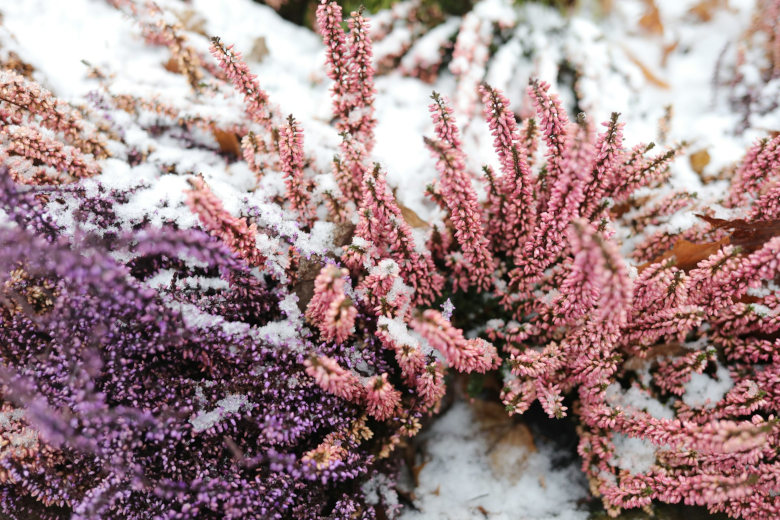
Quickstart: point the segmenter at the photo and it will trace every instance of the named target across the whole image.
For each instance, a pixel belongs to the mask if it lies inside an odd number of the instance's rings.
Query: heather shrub
[[[773,120],[772,115],[778,108],[777,98],[780,87],[780,30],[776,21],[780,16],[780,4],[775,0],[761,0],[756,3],[750,26],[738,41],[730,42],[722,49],[714,80],[717,96],[726,97],[736,112],[742,115],[740,130],[753,126],[758,127],[771,127]]]
[[[514,15],[499,20],[479,4],[458,23],[442,23],[458,32],[450,68],[458,76],[455,103],[434,92],[429,108],[434,133],[424,138],[439,177],[425,192],[437,209],[428,223],[397,202],[382,165],[373,161],[376,127],[373,38],[381,39],[417,16],[421,4],[404,3],[373,25],[357,10],[344,25],[341,6],[323,0],[316,9],[332,96],[332,118],[326,128],[306,127],[292,115],[283,115],[233,45],[188,29],[155,4],[113,0],[109,3],[134,19],[145,42],[167,52],[164,69],[184,77],[192,95],[185,100],[123,93],[97,66],[91,70],[101,85],[84,106],[70,106],[17,72],[0,72],[0,207],[4,211],[0,237],[0,509],[7,518],[378,518],[397,515],[397,452],[443,404],[447,369],[501,378],[501,400],[509,414],[524,414],[536,401],[551,419],[575,415],[584,473],[609,512],[651,505],[652,501],[703,505],[735,517],[764,518],[777,513],[777,391],[780,137],[762,139],[748,150],[723,201],[671,189],[666,178],[682,144],[655,152],[653,144],[624,145],[621,119],[616,113],[599,128],[584,114],[571,121],[547,82],[530,80],[525,110],[483,80],[495,38],[518,52],[523,27]],[[491,136],[498,167],[472,171],[455,113],[466,115],[469,131]],[[426,33],[448,41],[454,35],[435,28]],[[325,133],[335,145],[309,144]],[[420,43],[427,28],[408,31]],[[198,160],[175,159],[185,149]]]
[[[11,71],[0,75],[3,116],[2,208],[8,220],[2,231],[2,423],[2,512],[7,518],[374,518],[374,506],[393,515],[399,505],[369,498],[371,486],[387,486],[398,465],[390,457],[398,443],[416,433],[444,396],[444,358],[461,370],[489,370],[498,361],[494,348],[483,340],[468,340],[436,310],[419,320],[414,309],[432,301],[442,283],[428,253],[420,253],[378,166],[366,164],[372,138],[370,41],[365,34],[366,21],[355,13],[347,41],[337,5],[323,5],[319,11],[331,30],[326,43],[333,49],[334,107],[345,153],[331,191],[314,191],[312,175],[317,166],[303,148],[303,130],[292,117],[282,119],[234,49],[215,38],[209,47],[216,60],[197,50],[202,40],[174,23],[157,6],[115,1],[114,5],[137,19],[146,42],[169,49],[176,71],[185,76],[197,97],[189,114],[157,97],[146,99],[111,93],[111,85],[93,97],[91,109],[76,109]],[[180,172],[155,150],[155,139],[173,147],[200,150],[204,172],[221,163],[241,163],[244,172],[272,189],[229,199],[233,213],[206,176],[195,170]],[[232,119],[196,114],[206,107],[208,91],[222,91],[227,79],[245,100],[245,115]],[[355,225],[347,216],[359,211],[366,217]],[[354,235],[341,265],[341,245]],[[153,192],[162,183],[167,193]]]

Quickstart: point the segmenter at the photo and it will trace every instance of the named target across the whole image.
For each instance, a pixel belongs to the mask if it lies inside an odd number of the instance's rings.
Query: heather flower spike
[[[307,181],[304,177],[303,133],[295,119],[290,115],[285,126],[281,128],[279,135],[279,149],[281,168],[284,173],[287,190],[287,197],[293,208],[299,214],[301,221],[311,226],[316,216],[311,204]]]
[[[80,113],[35,83],[26,79],[15,72],[4,70],[0,72],[0,116],[1,126],[12,124],[20,125],[24,123],[30,124],[36,122],[45,128],[62,135],[65,142],[79,149],[86,154],[91,154],[97,158],[104,158],[109,155],[105,143],[84,120]]]
[[[334,359],[323,356],[321,357],[311,357],[304,362],[306,369],[306,373],[314,379],[317,385],[327,392],[347,400],[347,401],[360,402],[363,398],[364,389],[358,377],[351,372],[343,368]]]
[[[440,312],[430,309],[422,312],[422,316],[413,322],[414,329],[420,334],[435,348],[441,352],[452,367],[461,372],[474,372],[483,373],[489,370],[497,368],[500,363],[495,347],[484,340],[479,338],[467,340],[463,335],[462,331],[452,326],[450,322],[444,319]]]
[[[534,184],[527,158],[529,153],[525,148],[525,143],[519,133],[514,115],[509,108],[509,100],[500,92],[486,84],[480,86],[485,117],[494,139],[494,145],[501,167],[502,176],[493,182],[495,188],[491,195],[490,215],[499,220],[496,224],[488,227],[488,232],[497,248],[508,251],[513,251],[523,243],[535,225],[536,211],[534,195]]]
[[[406,223],[395,199],[391,194],[380,166],[376,164],[373,169],[367,171],[363,180],[363,196],[358,209],[358,223],[355,234],[365,242],[385,251],[397,264],[404,282],[414,289],[414,303],[419,304],[431,301],[440,292],[443,279],[436,271],[430,253],[418,251],[410,226]]]
[[[274,121],[276,109],[270,104],[268,95],[258,84],[256,75],[252,74],[244,61],[240,52],[234,50],[233,44],[224,45],[218,37],[214,37],[211,41],[210,52],[217,60],[220,67],[224,72],[228,80],[233,83],[235,89],[243,96],[246,103],[246,113],[252,121],[264,127],[269,134],[273,134],[276,127]]]
[[[494,267],[493,258],[489,250],[477,197],[467,173],[458,130],[451,109],[444,98],[435,92],[432,96],[433,102],[429,107],[438,139],[425,141],[437,160],[437,169],[440,174],[442,194],[448,205],[455,230],[455,236],[464,256],[469,279],[461,281],[460,288],[464,289],[471,284],[483,289],[488,287]]]
[[[322,338],[327,341],[343,342],[353,333],[357,311],[345,293],[347,270],[328,265],[321,270],[314,283],[314,295],[307,307],[306,316],[320,331]]]
[[[192,211],[196,213],[204,227],[211,233],[220,238],[235,254],[254,266],[264,266],[266,258],[257,250],[256,243],[257,228],[255,224],[248,224],[245,218],[238,218],[233,216],[225,210],[221,202],[210,189],[203,178],[199,176],[188,180],[193,188],[187,192],[187,203]]]
[[[322,0],[317,10],[317,23],[326,47],[328,76],[334,83],[330,89],[333,99],[333,112],[336,119],[336,127],[339,131],[348,133],[363,147],[366,153],[372,150],[374,143],[374,128],[376,124],[373,105],[375,93],[373,77],[374,73],[372,62],[372,43],[369,35],[370,23],[363,17],[362,10],[353,12],[348,24],[350,30],[347,38],[342,27],[342,8],[335,2]]]

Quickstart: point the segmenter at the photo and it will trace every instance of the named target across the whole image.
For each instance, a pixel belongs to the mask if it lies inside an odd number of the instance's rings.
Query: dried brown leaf
[[[672,52],[676,50],[679,45],[679,40],[675,40],[675,41],[669,44],[664,45],[662,51],[661,67],[666,67],[668,59]]]
[[[212,133],[219,146],[221,152],[232,155],[236,157],[242,157],[242,152],[240,142],[237,135],[233,132],[226,131],[218,128],[213,128]]]
[[[741,248],[744,253],[750,253],[759,249],[769,240],[780,235],[780,219],[765,221],[749,221],[742,219],[728,220],[720,219],[701,214],[697,216],[711,225],[713,229],[731,230],[730,234],[717,241],[697,244],[684,239],[679,239],[671,250],[645,264],[638,267],[639,272],[650,265],[669,258],[674,257],[678,268],[687,271],[696,267],[698,263],[715,253],[722,247],[726,245],[733,245]]]
[[[430,227],[429,223],[420,218],[416,212],[410,208],[397,201],[397,203],[401,211],[403,217],[407,224],[414,228],[426,228],[426,229]]]
[[[759,249],[768,241],[776,236],[780,236],[780,219],[764,221],[748,221],[744,219],[727,220],[715,218],[705,215],[697,215],[703,220],[707,222],[715,229],[725,229],[733,231],[729,237],[729,243],[735,246],[742,248],[744,252],[750,253]]]
[[[163,67],[168,71],[177,74],[181,74],[182,72],[179,62],[175,57],[171,57],[168,61],[163,64]]]
[[[702,149],[698,151],[691,154],[689,158],[690,164],[693,170],[700,176],[703,174],[705,167],[709,164],[710,160],[710,155],[706,149]]]
[[[645,14],[640,19],[638,23],[641,28],[652,34],[662,35],[664,31],[664,27],[660,17],[660,14],[657,6],[654,0],[645,0],[646,10]]]
[[[206,19],[200,14],[193,9],[188,8],[175,13],[182,26],[187,30],[201,35],[205,37],[209,36],[206,31]]]
[[[689,9],[689,13],[699,19],[699,21],[706,22],[710,21],[714,16],[716,11],[720,9],[728,9],[728,0],[702,0]]]
[[[269,54],[269,50],[267,45],[266,40],[263,36],[259,36],[254,40],[252,48],[247,58],[258,62],[262,62]]]
[[[656,86],[663,89],[669,89],[670,85],[665,81],[661,79],[654,73],[650,69],[647,65],[646,65],[637,57],[627,49],[624,49],[629,60],[637,66],[647,80],[647,81]]]
[[[419,486],[420,481],[419,480],[419,476],[421,472],[424,468],[427,465],[428,461],[423,461],[422,463],[411,466],[411,471],[415,486],[415,487]]]
[[[667,259],[673,257],[675,258],[677,267],[685,271],[688,271],[695,268],[698,263],[715,253],[722,247],[729,243],[728,237],[717,241],[698,244],[689,241],[685,239],[680,239],[674,244],[673,248],[662,255],[638,267],[638,271],[640,272],[650,265]]]

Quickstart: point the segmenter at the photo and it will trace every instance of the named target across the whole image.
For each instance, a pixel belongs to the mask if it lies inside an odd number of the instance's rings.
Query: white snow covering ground
[[[729,42],[737,42],[748,26],[754,1],[732,0],[706,23],[692,19],[688,12],[696,0],[655,0],[664,26],[664,35],[649,36],[635,27],[647,4],[641,0],[616,0],[612,13],[596,17],[590,10],[565,18],[553,9],[533,4],[510,9],[510,0],[487,0],[474,12],[488,20],[506,12],[516,20],[512,36],[487,66],[486,77],[518,106],[531,73],[554,84],[562,57],[585,72],[580,85],[583,106],[594,121],[607,120],[611,111],[620,111],[626,124],[627,145],[659,139],[659,121],[672,105],[666,144],[685,139],[691,151],[706,149],[711,157],[704,173],[712,174],[738,160],[752,140],[780,127],[779,111],[751,119],[746,129],[740,129],[742,115],[733,112],[724,92],[712,90],[717,61]],[[499,460],[490,456],[495,447],[467,403],[457,402],[420,438],[426,448],[413,508],[403,512],[403,519],[462,519],[486,517],[497,519],[584,519],[588,515],[576,502],[589,495],[578,465],[552,467],[553,449],[537,441],[535,451],[520,443],[505,447]],[[165,71],[160,65],[169,59],[166,48],[146,46],[136,23],[101,0],[0,0],[0,44],[35,67],[35,78],[61,98],[79,104],[98,87],[85,62],[111,75],[110,92],[156,97],[185,111],[200,109],[184,76]],[[305,150],[312,153],[325,171],[340,139],[330,124],[331,106],[320,37],[308,30],[283,21],[272,9],[244,0],[193,0],[187,4],[166,0],[159,5],[194,12],[202,21],[205,34],[217,35],[243,52],[260,83],[283,114],[293,113],[305,131]],[[150,152],[150,163],[130,170],[124,161],[105,160],[102,175],[85,182],[120,188],[143,185],[128,204],[116,210],[130,224],[144,215],[153,215],[152,224],[174,219],[180,227],[192,227],[197,220],[183,203],[186,175],[161,175],[149,164],[175,164],[180,172],[202,173],[230,212],[237,214],[249,204],[264,205],[262,199],[247,200],[247,190],[256,181],[242,162],[227,166],[219,154],[166,146],[131,128],[125,140]],[[421,136],[434,133],[426,110],[432,89],[453,97],[457,86],[453,76],[445,71],[433,85],[395,73],[377,78],[376,114],[378,122],[373,159],[382,163],[400,201],[430,222],[441,218],[440,211],[422,197],[425,186],[437,176]],[[479,114],[471,121],[459,120],[467,129],[464,139],[470,165],[476,172],[482,163],[495,163],[489,132]],[[718,370],[717,378],[695,374],[687,386],[683,401],[692,406],[706,406],[731,388],[726,370]],[[618,466],[641,471],[653,462],[652,447],[630,438],[616,439]],[[662,418],[671,412],[634,387],[624,394],[616,387],[610,398]],[[722,183],[704,187],[685,156],[672,166],[672,183],[691,191],[722,190]],[[240,396],[226,396],[218,408],[192,418],[204,426],[245,405]],[[212,99],[210,116],[226,121],[242,110],[239,98]],[[261,217],[282,227],[290,220],[288,214],[265,203]],[[309,243],[299,245],[314,251],[328,241],[330,230],[325,222]],[[667,89],[647,79],[637,61],[668,85]],[[269,53],[264,58],[250,54],[262,37]],[[257,244],[273,249],[270,238],[260,234]],[[663,64],[664,47],[677,43]],[[204,52],[205,39],[190,42]],[[296,332],[269,330],[269,337]],[[263,190],[280,190],[278,185],[265,184]],[[562,92],[562,98],[571,103],[571,92]],[[65,224],[69,214],[63,211],[59,218]]]
[[[420,440],[427,447],[425,463],[418,475],[419,485],[414,491],[416,512],[410,508],[401,516],[405,520],[465,520],[484,517],[499,520],[520,520],[543,519],[578,520],[587,518],[587,512],[578,509],[577,501],[588,497],[587,485],[578,464],[573,464],[559,468],[553,466],[554,447],[537,443],[535,451],[525,443],[525,430],[511,429],[507,421],[479,420],[468,403],[457,402],[422,435]]]

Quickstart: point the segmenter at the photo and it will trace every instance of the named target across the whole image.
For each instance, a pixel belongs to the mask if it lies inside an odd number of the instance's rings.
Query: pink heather
[[[311,226],[316,218],[315,210],[311,205],[310,196],[307,182],[304,178],[303,133],[298,124],[293,117],[289,116],[286,125],[282,126],[279,132],[279,152],[281,168],[284,174],[287,197],[292,207],[298,214],[302,223]]]
[[[235,217],[225,210],[220,200],[211,190],[201,176],[189,179],[192,189],[186,192],[186,197],[187,204],[193,212],[197,214],[201,223],[209,232],[222,240],[231,251],[251,265],[262,267],[267,259],[256,249],[256,240],[257,228],[255,224],[248,224],[246,219]]]
[[[363,402],[365,390],[359,378],[352,372],[343,368],[334,360],[326,356],[313,356],[304,361],[305,369],[307,374],[314,379],[315,383],[322,389],[327,392],[352,402]]]
[[[314,294],[307,307],[306,318],[318,328],[322,337],[326,341],[333,341],[337,343],[343,343],[350,335],[354,331],[354,327],[357,311],[345,293],[347,270],[328,265],[322,268],[314,283]]]
[[[385,176],[378,164],[365,173],[363,184],[363,195],[358,210],[359,218],[355,235],[385,252],[398,264],[401,276],[406,284],[414,289],[414,305],[430,302],[439,293],[444,279],[436,271],[430,253],[418,251],[412,235],[410,226],[406,223],[395,199],[387,186]]]
[[[448,205],[451,215],[451,220],[455,228],[455,236],[464,256],[470,284],[485,289],[491,284],[490,280],[494,270],[494,263],[482,222],[481,209],[467,173],[458,130],[452,112],[452,108],[448,106],[447,100],[434,93],[432,97],[434,101],[429,107],[438,139],[435,141],[427,140],[428,145],[437,160],[437,169],[440,174],[441,192]]]
[[[92,154],[96,158],[104,158],[109,155],[103,140],[97,136],[93,128],[89,127],[79,112],[54,96],[35,82],[28,80],[11,70],[1,70],[0,75],[0,102],[4,102],[0,108],[0,120],[4,125],[9,124],[36,123],[45,128],[61,134],[64,141],[79,149],[86,154]]]
[[[210,49],[211,53],[218,61],[220,67],[225,73],[227,79],[233,83],[235,89],[242,94],[246,103],[246,112],[252,121],[264,127],[271,134],[275,128],[274,119],[275,115],[275,108],[271,106],[268,95],[258,84],[256,75],[251,73],[240,52],[234,50],[233,44],[225,46],[216,36],[212,41]]]
[[[486,341],[478,338],[467,340],[463,335],[462,331],[452,326],[450,322],[443,317],[439,311],[428,309],[423,312],[421,317],[413,321],[413,328],[428,341],[431,345],[442,353],[449,364],[459,372],[474,372],[483,373],[489,370],[497,368],[500,364],[500,359],[497,354],[495,347]]]
[[[485,116],[494,139],[494,147],[501,166],[502,177],[495,181],[495,193],[489,194],[490,210],[491,215],[501,216],[497,223],[488,227],[488,234],[498,250],[514,251],[522,244],[534,227],[536,221],[534,191],[535,186],[527,159],[529,151],[525,149],[525,144],[519,134],[514,115],[509,108],[509,100],[499,91],[486,84],[480,86]]]
[[[386,420],[393,416],[400,405],[400,392],[394,388],[387,380],[388,375],[385,373],[380,376],[374,376],[365,384],[365,398],[368,414],[380,421]]]

